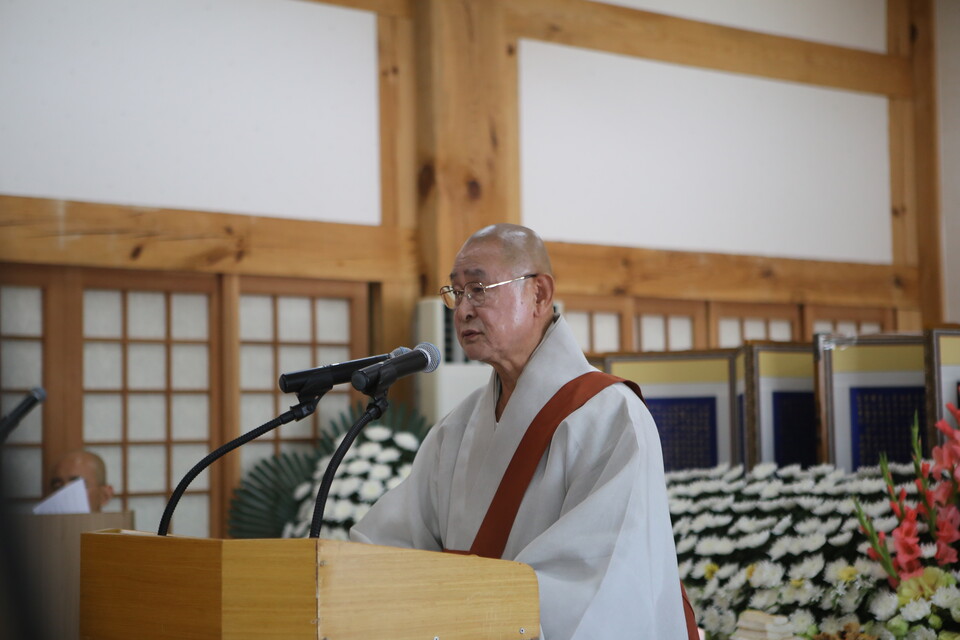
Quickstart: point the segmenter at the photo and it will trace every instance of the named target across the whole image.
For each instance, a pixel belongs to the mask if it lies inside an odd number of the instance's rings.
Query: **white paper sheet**
[[[55,492],[33,508],[33,514],[91,513],[85,483],[82,478],[77,478]]]

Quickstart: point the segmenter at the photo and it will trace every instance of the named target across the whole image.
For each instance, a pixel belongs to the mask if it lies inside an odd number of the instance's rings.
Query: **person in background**
[[[499,224],[479,230],[460,248],[450,275],[451,284],[440,291],[446,305],[453,310],[456,334],[468,358],[493,365],[490,382],[470,395],[428,432],[407,479],[380,499],[350,533],[354,541],[401,547],[467,552],[526,563],[535,569],[539,585],[542,635],[545,640],[612,638],[686,639],[695,636],[695,624],[685,614],[672,532],[658,430],[638,391],[590,366],[565,320],[553,311],[554,279],[545,246],[536,232],[518,225]],[[585,402],[558,422],[540,419],[541,410],[559,398],[584,395]],[[523,492],[513,520],[491,517],[504,480],[507,488]],[[556,427],[539,452],[527,448],[523,441],[528,429],[537,434],[545,421]],[[599,377],[612,380],[597,392],[581,393],[575,381]],[[533,476],[519,483],[511,483],[513,460],[520,460]],[[492,531],[499,541],[488,555],[485,531]]]
[[[85,484],[91,513],[99,513],[114,495],[114,490],[112,486],[107,484],[105,464],[99,456],[91,452],[79,450],[70,452],[61,457],[52,468],[48,493],[52,493],[78,478],[82,478]]]

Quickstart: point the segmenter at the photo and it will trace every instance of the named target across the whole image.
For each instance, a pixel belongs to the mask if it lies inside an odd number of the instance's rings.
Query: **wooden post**
[[[519,222],[519,192],[516,89],[516,47],[505,37],[501,0],[416,0],[414,11],[417,70],[417,199],[423,293],[435,291],[446,282],[453,259],[466,237],[481,227],[498,222]]]
[[[943,321],[943,303],[940,228],[940,198],[939,153],[937,115],[934,0],[910,0],[910,14],[912,49],[913,95],[913,133],[914,177],[916,184],[916,232],[920,283],[919,300],[924,326],[935,326]]]

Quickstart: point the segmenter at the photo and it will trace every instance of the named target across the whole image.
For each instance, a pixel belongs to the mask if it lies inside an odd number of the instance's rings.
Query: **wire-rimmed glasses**
[[[452,309],[456,309],[464,297],[468,298],[474,306],[481,306],[484,304],[486,291],[507,284],[535,277],[540,274],[532,273],[508,280],[492,284],[484,284],[480,282],[472,282],[466,283],[462,289],[456,289],[450,285],[445,286],[440,289],[439,294],[446,307]]]

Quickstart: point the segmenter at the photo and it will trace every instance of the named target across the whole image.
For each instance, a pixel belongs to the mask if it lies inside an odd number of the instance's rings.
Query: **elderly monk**
[[[70,482],[79,478],[84,480],[90,511],[94,513],[100,512],[102,508],[114,495],[114,488],[106,482],[106,468],[102,459],[97,455],[88,451],[77,450],[68,453],[58,460],[52,469],[49,485],[49,492],[51,493],[61,488]]]
[[[547,640],[597,638],[687,639],[659,438],[655,423],[639,396],[624,384],[614,383],[602,389],[562,420],[529,466],[532,473],[512,524],[507,523],[504,547],[491,555],[532,565],[539,579],[542,636]],[[451,284],[440,292],[453,309],[457,336],[468,358],[493,365],[490,382],[470,395],[428,433],[416,458],[409,478],[380,499],[350,534],[355,541],[432,550],[475,550],[489,507],[528,428],[557,391],[582,374],[601,375],[589,365],[564,319],[553,312],[554,279],[543,241],[531,230],[517,225],[499,224],[482,229],[469,238],[458,253],[450,276]]]

